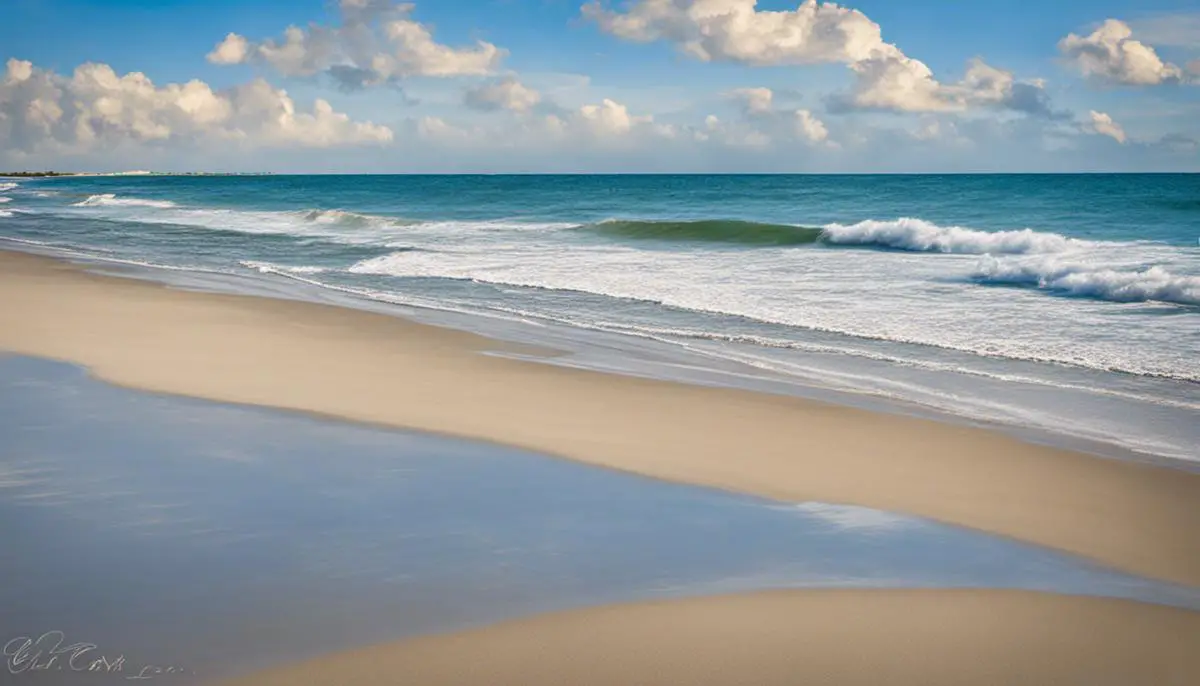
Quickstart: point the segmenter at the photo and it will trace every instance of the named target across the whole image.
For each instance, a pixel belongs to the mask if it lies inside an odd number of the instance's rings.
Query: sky
[[[0,169],[430,173],[754,172],[829,173],[1200,171],[1200,0],[1074,1],[851,0],[846,4],[801,0],[163,0],[0,0]]]

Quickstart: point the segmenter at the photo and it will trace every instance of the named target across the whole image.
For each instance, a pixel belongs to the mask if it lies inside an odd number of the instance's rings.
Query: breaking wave
[[[20,185],[18,183],[8,182],[0,183],[0,192],[9,191],[15,189]]]
[[[847,225],[833,223],[820,228],[799,225],[764,223],[740,220],[716,219],[681,221],[655,220],[609,220],[576,228],[609,237],[638,240],[727,243],[751,246],[780,246],[816,244],[869,247],[909,251],[966,254],[1016,254],[1060,252],[1090,246],[1091,242],[1030,229],[990,232],[955,226],[944,227],[922,219],[901,218],[889,221],[869,220]]]
[[[609,237],[640,240],[711,242],[767,246],[801,245],[815,243],[821,238],[822,230],[818,228],[737,220],[712,219],[687,221],[656,221],[608,220],[579,228]]]
[[[76,206],[83,207],[106,206],[122,206],[168,208],[173,208],[177,205],[171,201],[134,198],[122,198],[110,193],[91,195],[82,201],[73,204]]]
[[[1059,252],[1091,245],[1088,241],[1070,238],[1054,233],[1039,232],[1030,229],[990,232],[955,226],[945,227],[920,219],[912,218],[902,218],[892,221],[867,220],[850,225],[832,224],[825,226],[822,233],[822,241],[830,244],[870,246],[910,251],[967,254],[986,254],[993,253],[1014,254]]]
[[[0,210],[0,218],[10,218],[14,216],[13,212],[5,210]]]
[[[1154,266],[1143,269],[1115,269],[1050,258],[1031,261],[988,257],[981,262],[974,276],[975,280],[985,284],[1031,286],[1066,295],[1126,303],[1133,302],[1161,302],[1185,305],[1200,306],[1200,276],[1173,274],[1163,267]]]

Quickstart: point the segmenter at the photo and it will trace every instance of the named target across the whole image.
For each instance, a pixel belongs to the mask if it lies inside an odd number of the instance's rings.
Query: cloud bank
[[[584,5],[581,12],[604,31],[622,39],[639,42],[664,41],[674,44],[683,54],[701,61],[727,61],[753,66],[766,66],[838,63],[847,65],[856,78],[851,90],[832,99],[835,110],[843,111],[859,109],[904,112],[953,112],[979,107],[1006,109],[1033,114],[1049,114],[1048,99],[1040,82],[1019,82],[1011,74],[975,59],[960,82],[945,85],[937,80],[927,65],[883,40],[881,28],[860,11],[817,0],[805,0],[793,11],[759,11],[756,0],[635,0],[623,11],[614,11],[599,0],[593,0]]]
[[[327,75],[343,89],[357,89],[385,84],[411,77],[446,77],[486,75],[493,73],[508,52],[490,43],[478,40],[474,46],[453,47],[436,42],[429,28],[411,18],[415,5],[387,0],[340,0],[341,24],[335,27],[312,23],[306,28],[288,26],[281,38],[253,41],[236,33],[230,33],[206,56],[209,62],[220,65],[250,64],[269,67],[285,77]]]
[[[200,80],[157,86],[139,71],[120,76],[106,64],[89,63],[79,66],[69,77],[36,67],[30,62],[9,58],[0,87],[0,148],[30,152],[48,149],[69,152],[81,152],[129,142],[149,143],[218,141],[251,147],[321,147],[389,143],[393,137],[391,129],[368,122],[354,122],[346,115],[335,111],[329,103],[318,98],[310,111],[300,111],[284,90],[276,89],[260,79],[229,89],[216,91]]]

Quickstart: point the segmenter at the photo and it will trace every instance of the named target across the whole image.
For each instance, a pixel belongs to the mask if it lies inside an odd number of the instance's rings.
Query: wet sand
[[[729,492],[661,481],[485,443],[325,419],[299,413],[121,388],[90,378],[80,366],[0,353],[0,539],[13,554],[0,565],[0,643],[58,630],[66,643],[93,642],[88,658],[125,656],[125,670],[86,676],[96,686],[122,683],[145,667],[181,669],[168,675],[173,686],[195,686],[379,644],[578,608],[782,589],[1010,589],[1114,598],[1200,610],[1200,589],[1130,577],[1045,548],[894,513],[814,502],[790,505]],[[83,677],[69,670],[23,671],[16,683],[71,686]],[[880,595],[841,594],[837,612],[857,615]],[[1088,625],[1071,612],[1046,619],[1068,634]],[[960,593],[924,596],[930,604],[957,603]],[[1150,633],[1175,629],[1154,619]],[[1131,622],[1145,612],[1129,604]]]
[[[305,411],[366,422],[481,439],[663,479],[720,488],[792,502],[819,500],[914,514],[1072,552],[1125,571],[1200,586],[1200,474],[1109,459],[1024,442],[993,431],[752,392],[625,377],[479,354],[484,351],[532,352],[467,333],[421,325],[390,316],[310,303],[174,290],[153,283],[96,275],[64,262],[17,253],[0,253],[0,349],[80,363],[112,383],[164,392]]]
[[[344,682],[372,686],[418,684],[429,686],[652,685],[863,685],[1086,684],[1090,686],[1144,684],[1177,685],[1194,684],[1200,669],[1200,613],[1128,602],[1008,591],[840,590],[832,591],[782,591],[597,608],[514,621],[467,632],[372,647],[229,681],[228,686],[303,686]]]

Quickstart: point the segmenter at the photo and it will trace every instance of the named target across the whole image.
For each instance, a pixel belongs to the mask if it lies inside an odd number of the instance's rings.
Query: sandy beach
[[[857,591],[774,592],[605,607],[536,617],[465,632],[366,648],[229,681],[228,686],[299,686],[334,683],[459,685],[642,684],[840,684],[912,684],[958,686],[966,684],[1189,684],[1200,671],[1196,634],[1200,633],[1200,613],[1134,603],[1008,591]]]
[[[496,442],[657,478],[714,487],[793,502],[820,500],[915,514],[1072,552],[1124,571],[1192,585],[1200,585],[1200,475],[1030,444],[997,432],[779,396],[617,376],[479,354],[483,351],[537,352],[457,331],[426,326],[385,315],[309,303],[175,290],[149,282],[98,275],[61,261],[11,252],[0,255],[0,349],[85,364],[101,379],[133,387],[225,401],[277,407]]]
[[[992,431],[757,393],[609,375],[482,353],[555,354],[384,315],[311,303],[177,290],[147,281],[99,275],[62,261],[19,253],[0,253],[0,349],[83,364],[101,379],[123,386],[230,402],[290,409],[364,422],[481,439],[627,472],[789,501],[827,501],[915,514],[1081,555],[1120,570],[1190,585],[1200,584],[1200,546],[1192,533],[1200,523],[1200,475],[1035,445]],[[775,591],[607,606],[536,616],[452,634],[429,636],[323,656],[245,676],[233,684],[363,684],[741,683],[751,673],[755,683],[946,683],[1190,683],[1200,671],[1200,613],[1123,600],[1008,590],[858,590]]]

